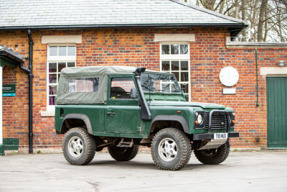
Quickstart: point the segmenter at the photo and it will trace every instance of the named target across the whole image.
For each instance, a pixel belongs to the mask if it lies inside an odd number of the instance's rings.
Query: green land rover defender
[[[234,132],[235,115],[233,109],[220,105],[207,103],[187,102],[184,94],[181,90],[177,81],[173,74],[155,71],[150,71],[143,68],[107,66],[100,66],[96,67],[84,67],[66,68],[61,71],[61,77],[59,81],[58,92],[55,114],[55,127],[58,134],[65,134],[63,145],[63,152],[66,159],[70,164],[83,165],[90,163],[94,156],[96,151],[100,151],[107,146],[111,157],[118,161],[129,161],[136,156],[140,145],[151,147],[151,153],[155,165],[164,170],[177,170],[182,168],[188,163],[192,150],[200,162],[207,164],[219,164],[227,158],[230,149],[229,138],[239,137],[239,133]]]

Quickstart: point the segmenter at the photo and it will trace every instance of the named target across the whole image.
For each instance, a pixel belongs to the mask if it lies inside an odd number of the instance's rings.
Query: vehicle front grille
[[[228,120],[227,115],[226,113],[214,112],[212,115],[211,129],[226,129],[228,125]],[[209,123],[209,114],[210,114],[209,112],[205,112],[204,117],[205,127],[204,125],[205,129],[208,129]]]

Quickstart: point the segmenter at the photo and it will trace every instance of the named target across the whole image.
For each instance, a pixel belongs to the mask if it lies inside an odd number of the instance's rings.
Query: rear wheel
[[[127,161],[131,160],[137,155],[138,151],[138,145],[134,145],[131,147],[119,147],[115,146],[111,147],[108,148],[109,153],[111,156],[113,158],[118,161]]]
[[[217,149],[201,150],[195,150],[194,153],[197,159],[204,164],[219,164],[223,162],[227,158],[229,154],[230,148],[229,142],[227,140],[227,142],[218,148]]]
[[[63,153],[66,160],[70,163],[76,165],[85,165],[91,162],[95,154],[96,145],[93,136],[89,135],[85,129],[81,128],[73,128],[68,131],[65,135],[63,145]]]
[[[161,169],[166,170],[178,170],[184,167],[189,161],[191,153],[191,145],[189,140],[187,136],[180,130],[173,128],[165,128],[167,129],[160,130],[153,138],[151,147],[152,157],[155,164],[157,166]]]

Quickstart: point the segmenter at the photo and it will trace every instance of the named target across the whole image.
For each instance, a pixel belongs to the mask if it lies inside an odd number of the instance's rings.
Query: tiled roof
[[[239,27],[241,30],[244,26],[243,21],[216,13],[199,7],[184,3],[180,3],[173,0],[1,0],[0,9],[0,29],[13,29],[46,28],[103,27],[138,26],[216,26]]]

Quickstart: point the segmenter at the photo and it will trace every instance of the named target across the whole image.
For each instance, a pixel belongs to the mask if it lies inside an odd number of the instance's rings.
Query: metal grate
[[[213,112],[212,118],[211,129],[226,129],[228,125],[228,119],[226,113],[215,112],[214,114]],[[205,124],[205,129],[208,129],[209,123],[209,112],[205,112],[204,116]]]

